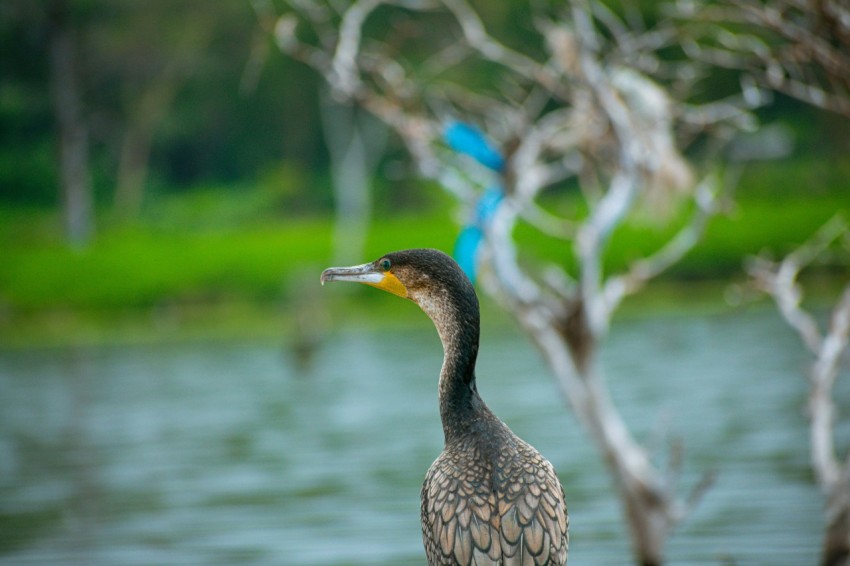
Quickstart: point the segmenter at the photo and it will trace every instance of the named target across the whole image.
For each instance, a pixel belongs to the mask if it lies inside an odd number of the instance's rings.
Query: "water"
[[[327,338],[307,375],[296,373],[286,353],[276,344],[220,343],[11,351],[0,351],[0,564],[422,564],[418,492],[425,471],[441,449],[442,435],[436,407],[436,379],[442,353],[435,333],[423,315],[421,328],[388,332],[342,331]],[[662,462],[675,441],[685,445],[682,494],[697,483],[705,470],[717,471],[717,482],[668,544],[670,564],[816,564],[822,524],[821,499],[810,474],[804,413],[806,356],[795,336],[771,312],[702,317],[657,317],[617,323],[602,355],[617,403],[640,440],[655,447]],[[567,411],[533,348],[512,330],[484,328],[479,366],[479,390],[492,409],[553,462],[567,489],[571,518],[571,565],[629,564],[628,545],[611,485],[593,447]],[[844,383],[839,398],[845,407],[850,396]]]

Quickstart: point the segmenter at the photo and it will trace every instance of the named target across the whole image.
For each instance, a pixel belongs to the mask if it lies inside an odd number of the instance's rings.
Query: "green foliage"
[[[272,301],[293,297],[298,273],[320,269],[332,258],[331,183],[318,114],[320,76],[280,54],[258,21],[250,3],[155,0],[148,2],[70,1],[80,68],[80,83],[91,144],[91,173],[98,203],[98,237],[88,249],[73,252],[63,244],[58,207],[56,140],[48,62],[49,29],[46,4],[25,0],[5,0],[0,7],[0,254],[0,314],[68,309],[128,309],[235,301]],[[742,257],[769,247],[780,254],[804,239],[837,210],[850,208],[850,160],[845,159],[847,140],[846,120],[827,118],[781,97],[760,113],[765,120],[789,123],[802,147],[801,158],[749,165],[731,213],[710,223],[706,240],[666,276],[670,278],[721,278],[740,272]],[[450,213],[450,200],[439,187],[411,179],[410,171],[387,174],[408,157],[392,146],[372,186],[375,210],[364,258],[351,258],[352,263],[375,257],[391,249],[432,245],[450,252],[458,229]],[[151,135],[144,198],[138,218],[126,219],[111,210],[124,142],[132,130]],[[384,38],[412,36],[413,49],[398,64],[417,66],[435,42],[449,43],[455,30],[437,14],[423,15],[428,25],[417,26],[407,10],[386,8],[367,24]],[[526,53],[542,53],[541,39],[532,27],[530,3],[473,1],[493,36]],[[608,271],[621,270],[629,261],[659,248],[676,226],[659,229],[634,220],[614,233],[605,259]],[[525,262],[551,261],[575,267],[571,245],[520,223],[516,235]],[[483,65],[459,67],[454,79],[483,93],[493,89],[494,72]],[[545,205],[560,217],[579,217],[587,212],[567,188]],[[715,93],[738,85],[719,74],[705,79],[707,92]],[[652,12],[649,0],[638,2],[642,12]],[[365,294],[366,301],[380,301],[379,294]],[[557,13],[565,7],[555,2],[550,9]]]
[[[75,252],[59,245],[23,249],[4,249],[5,264],[0,279],[4,299],[20,309],[55,308],[138,308],[173,302],[210,301],[236,297],[262,300],[279,297],[287,271],[302,262],[328,256],[329,241],[325,222],[301,221],[272,226],[260,226],[233,232],[226,231],[199,233],[166,234],[127,228],[104,236],[85,252]]]
[[[48,206],[56,205],[59,199],[56,193],[57,177],[54,163],[55,149],[52,140],[45,139],[30,143],[22,141],[20,143],[0,146],[0,201],[10,203],[27,203]]]
[[[141,220],[130,227],[119,223],[105,228],[95,242],[82,252],[69,249],[59,239],[53,214],[35,210],[8,209],[1,211],[0,252],[4,259],[0,272],[0,300],[16,311],[65,308],[104,309],[142,308],[174,303],[211,303],[230,300],[270,301],[286,297],[288,281],[306,268],[319,270],[330,261],[333,230],[329,219],[285,216],[276,205],[279,194],[269,189],[243,189],[239,191],[207,190],[181,196],[169,196],[146,210]],[[436,246],[450,251],[455,232],[447,214],[438,211],[416,216],[391,216],[375,223],[367,244],[369,258],[401,247]],[[366,258],[352,258],[353,263]]]
[[[176,193],[198,184],[229,186],[256,179],[265,170],[285,159],[320,177],[326,167],[317,116],[318,76],[280,55],[258,23],[250,2],[204,2],[196,0],[152,0],[148,2],[112,2],[104,0],[69,0],[82,103],[89,134],[92,175],[100,205],[112,204],[123,146],[130,132],[150,138],[149,170],[152,182],[145,186]],[[0,8],[0,160],[0,203],[17,203],[58,206],[56,136],[49,61],[50,24],[47,3],[7,0]],[[309,203],[314,194],[306,183],[300,192]],[[328,207],[327,197],[320,204]]]
[[[752,163],[747,166],[742,183],[742,189],[737,196],[744,200],[751,199],[772,200],[777,198],[804,200],[845,196],[839,208],[846,209],[850,204],[850,160],[836,156],[811,154],[807,152],[805,155],[783,160]]]
[[[66,248],[59,238],[55,214],[36,210],[0,209],[0,252],[4,259],[0,273],[0,295],[8,310],[26,312],[61,308],[112,309],[141,308],[173,304],[209,304],[224,301],[275,301],[292,297],[291,283],[306,270],[320,271],[331,260],[333,226],[329,217],[295,217],[279,207],[287,193],[274,189],[282,184],[273,181],[269,186],[221,188],[163,197],[145,210],[140,221],[132,225],[101,223],[106,227],[91,247],[81,252]],[[824,221],[840,210],[850,212],[847,189],[840,185],[820,184],[818,196],[773,185],[773,193],[764,193],[774,180],[795,186],[809,178],[816,167],[787,165],[784,177],[769,176],[770,168],[756,167],[744,176],[737,203],[729,213],[713,220],[702,243],[666,275],[666,279],[727,278],[741,271],[743,258],[768,248],[781,255],[810,236]],[[436,206],[426,207],[424,214],[388,213],[377,215],[370,231],[364,257],[347,259],[352,263],[373,259],[390,250],[412,247],[437,247],[450,252],[458,230],[446,202],[435,198]],[[624,224],[613,236],[605,260],[609,271],[620,270],[630,261],[658,249],[676,229],[676,222],[661,230],[638,220]],[[572,265],[571,244],[544,235],[522,224],[516,233],[524,261],[550,261]]]
[[[332,206],[327,159],[318,118],[320,79],[313,71],[281,54],[249,2],[203,2],[199,0],[152,0],[148,2],[112,2],[105,0],[69,0],[74,29],[83,109],[89,129],[92,176],[100,208],[113,205],[122,150],[130,132],[149,129],[150,141],[146,194],[182,194],[196,186],[213,186],[245,196],[244,186],[274,184],[278,175],[298,182],[278,184],[279,198],[270,198],[272,206],[291,212],[329,212]],[[46,4],[27,0],[6,0],[0,9],[0,159],[0,204],[58,206],[55,123],[48,60],[50,30]],[[411,51],[397,54],[399,65],[418,66],[436,43],[449,44],[459,32],[453,20],[437,13],[414,14],[402,8],[382,7],[367,23],[368,29],[391,42],[402,38],[411,43]],[[513,48],[537,56],[544,52],[542,39],[534,27],[534,13],[560,14],[569,8],[560,3],[492,2],[472,1],[491,34]],[[826,118],[782,97],[760,113],[766,120],[788,122],[809,151],[830,149],[839,154],[847,148],[847,121]],[[415,209],[430,198],[421,191],[422,184],[381,182],[376,185],[376,203],[390,210]],[[460,65],[453,80],[484,93],[493,90],[496,73],[486,65]],[[707,93],[739,87],[720,73],[705,78]],[[636,4],[646,18],[656,11],[656,3],[642,0]],[[622,10],[621,2],[609,2],[611,9]]]
[[[683,280],[729,278],[741,272],[743,260],[748,256],[768,251],[778,256],[788,252],[806,240],[825,222],[839,211],[850,217],[850,163],[805,157],[801,159],[750,164],[744,172],[729,210],[710,220],[705,237],[686,257],[663,274],[663,278]],[[637,213],[616,229],[604,253],[605,270],[609,273],[622,272],[629,263],[660,250],[690,218],[691,210],[683,209],[673,213],[672,217],[663,222],[647,218],[645,213]],[[520,221],[515,235],[518,245],[523,251],[521,262],[549,262],[566,266],[569,273],[576,275],[577,265],[572,244],[542,233],[528,224]],[[564,194],[549,197],[545,203],[547,210],[560,217],[580,220],[587,215],[586,206],[574,191],[567,190]]]

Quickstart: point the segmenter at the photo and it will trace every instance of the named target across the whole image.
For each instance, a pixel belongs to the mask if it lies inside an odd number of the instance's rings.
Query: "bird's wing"
[[[495,471],[503,479],[496,485],[481,478],[491,478],[490,470],[475,469],[486,464],[480,460],[471,467],[468,460],[461,467],[452,455],[444,453],[430,468],[422,488],[421,513],[424,544],[429,565],[458,564],[465,566],[545,564],[561,565],[566,563],[568,521],[563,491],[551,465],[531,447],[535,459],[514,466],[515,457]]]
[[[523,458],[504,460],[504,466],[496,475],[501,478],[497,509],[499,520],[500,543],[504,565],[562,565],[566,563],[568,548],[568,517],[563,490],[550,463],[532,448],[526,445],[520,448]]]
[[[459,466],[456,457],[444,452],[429,469],[421,492],[421,515],[424,544],[429,565],[456,564],[467,566],[480,566],[501,564],[501,552],[498,527],[499,518],[495,512],[496,496],[489,488],[489,482],[482,482],[481,477],[489,477],[489,473],[474,468],[481,464]]]

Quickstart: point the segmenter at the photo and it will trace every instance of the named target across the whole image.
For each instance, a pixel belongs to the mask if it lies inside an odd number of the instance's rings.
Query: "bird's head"
[[[446,358],[453,361],[444,364],[441,376],[457,373],[462,375],[463,388],[468,391],[474,390],[474,369],[477,354],[480,325],[478,300],[472,284],[459,266],[451,257],[440,251],[432,249],[410,249],[387,254],[370,263],[348,267],[328,268],[321,275],[321,282],[332,281],[349,281],[370,285],[415,302],[431,319],[435,325],[446,353]]]
[[[469,300],[471,296],[476,303],[474,289],[466,276],[456,262],[446,254],[436,249],[409,249],[386,254],[373,262],[349,267],[337,267],[325,269],[321,275],[321,282],[332,281],[348,281],[366,284],[414,301],[429,314],[433,314],[433,308],[439,308],[449,301]]]

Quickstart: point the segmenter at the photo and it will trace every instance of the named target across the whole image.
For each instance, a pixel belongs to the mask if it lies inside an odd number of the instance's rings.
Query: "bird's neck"
[[[478,414],[486,409],[477,392],[475,380],[475,370],[479,341],[479,315],[476,301],[474,308],[457,308],[456,304],[445,308],[439,317],[432,317],[438,330],[444,349],[444,358],[441,370],[438,390],[440,413],[447,444],[466,433]]]

